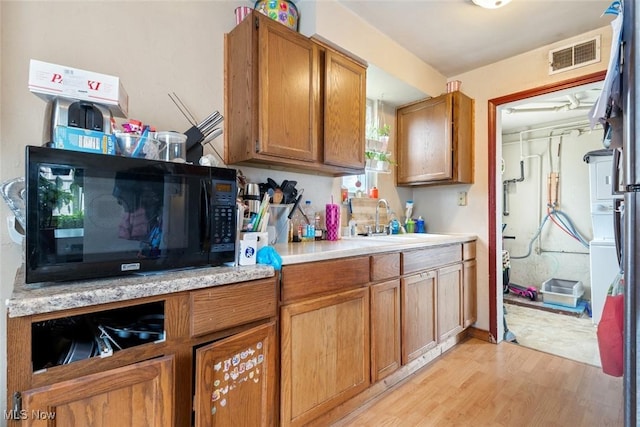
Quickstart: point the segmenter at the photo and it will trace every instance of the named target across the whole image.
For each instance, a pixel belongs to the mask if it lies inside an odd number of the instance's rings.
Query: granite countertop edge
[[[58,283],[47,283],[25,284],[23,266],[18,270],[12,295],[6,302],[8,317],[17,317],[47,313],[102,304],[136,299],[241,282],[271,277],[276,273],[272,266],[258,264],[254,266],[229,266],[198,268],[145,275],[124,276],[92,280]]]

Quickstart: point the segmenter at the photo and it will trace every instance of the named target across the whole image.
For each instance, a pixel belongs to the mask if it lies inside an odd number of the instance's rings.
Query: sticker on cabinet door
[[[211,393],[211,414],[214,415],[228,405],[230,400],[233,401],[233,392],[240,387],[251,387],[242,383],[253,384],[253,388],[260,382],[261,374],[261,370],[259,366],[264,362],[264,344],[261,340],[255,344],[223,360],[215,360],[212,366],[213,379],[212,379],[213,389]]]

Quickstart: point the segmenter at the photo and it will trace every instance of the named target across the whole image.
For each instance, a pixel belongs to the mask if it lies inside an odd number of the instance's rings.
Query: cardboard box
[[[106,106],[114,116],[127,118],[128,110],[128,96],[119,78],[112,76],[31,59],[29,70],[29,90],[47,101],[57,96],[88,101]]]
[[[85,129],[62,126],[56,126],[54,132],[53,144],[55,148],[59,148],[64,149],[94,153],[116,155],[116,139],[114,135],[102,132],[89,130]]]
[[[238,264],[242,266],[247,265],[252,265],[256,264],[257,244],[257,239],[244,239],[239,241]]]

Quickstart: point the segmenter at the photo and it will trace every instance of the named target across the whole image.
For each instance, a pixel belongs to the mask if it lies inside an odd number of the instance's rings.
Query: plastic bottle
[[[315,240],[323,240],[324,234],[324,228],[322,218],[320,211],[316,210],[314,214],[314,229],[315,233],[314,236]]]
[[[399,234],[400,226],[399,222],[396,217],[394,212],[393,214],[393,211],[390,216],[391,216],[390,225],[391,234]]]
[[[301,242],[303,234],[306,230],[306,222],[300,210],[297,207],[291,218],[290,223],[290,242]]]
[[[418,233],[425,233],[425,224],[424,219],[420,216],[419,216],[415,224],[415,232]]]
[[[316,212],[312,205],[310,199],[305,202],[304,212],[306,216],[305,220],[309,221],[304,225],[303,230],[302,241],[311,241],[315,240],[315,216]]]
[[[344,203],[348,201],[348,190],[346,186],[342,185],[341,188],[341,199],[342,203]]]
[[[415,225],[415,223],[413,219],[412,218],[408,218],[406,222],[406,232],[409,233],[414,233]]]

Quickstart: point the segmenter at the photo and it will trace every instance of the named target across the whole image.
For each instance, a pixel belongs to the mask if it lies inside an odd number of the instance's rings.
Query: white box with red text
[[[45,100],[49,100],[57,96],[88,101],[106,106],[114,116],[127,118],[128,110],[128,95],[118,77],[93,72],[31,59],[29,70],[29,90]]]

